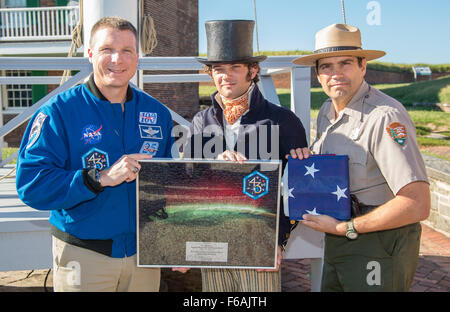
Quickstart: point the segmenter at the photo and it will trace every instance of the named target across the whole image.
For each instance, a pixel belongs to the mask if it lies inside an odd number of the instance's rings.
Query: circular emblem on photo
[[[102,125],[98,126],[94,125],[88,125],[83,128],[82,133],[82,138],[81,138],[84,142],[86,144],[96,144],[100,142],[102,138],[102,132],[101,134]]]
[[[269,178],[257,171],[256,171],[242,179],[244,180],[243,193],[248,196],[255,200],[267,194],[269,190]]]

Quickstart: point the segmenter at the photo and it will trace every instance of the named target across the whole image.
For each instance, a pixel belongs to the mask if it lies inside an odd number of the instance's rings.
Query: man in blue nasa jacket
[[[155,157],[171,157],[171,151],[174,141],[171,134],[173,124],[169,110],[159,102],[143,92],[128,85],[138,66],[138,41],[135,27],[126,20],[114,17],[100,19],[92,28],[89,55],[94,71],[87,82],[66,91],[52,98],[34,114],[24,135],[19,154],[17,166],[17,191],[24,203],[36,209],[52,211],[49,221],[52,225],[54,291],[159,291],[160,269],[136,268],[136,180],[140,167],[139,160]]]

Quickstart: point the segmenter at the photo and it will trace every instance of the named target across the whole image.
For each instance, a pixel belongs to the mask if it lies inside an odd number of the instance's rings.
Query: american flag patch
[[[157,113],[147,112],[140,112],[139,119],[139,123],[148,124],[156,124],[157,122]]]

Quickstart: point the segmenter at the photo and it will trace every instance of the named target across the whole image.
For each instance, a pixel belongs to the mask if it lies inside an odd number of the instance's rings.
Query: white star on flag
[[[314,209],[312,211],[306,210],[307,213],[313,215],[319,215],[321,214],[317,213],[316,208],[315,206]]]
[[[347,188],[341,189],[337,184],[337,190],[334,192],[331,193],[337,196],[337,201],[339,201],[341,197],[347,198],[346,194],[345,196],[345,190],[346,192]]]
[[[294,197],[293,192],[294,188],[290,188],[292,189],[289,189],[289,196],[288,197],[296,198],[295,197],[295,195]]]
[[[310,167],[306,166],[304,167],[307,169],[307,173],[306,171],[305,176],[307,175],[311,175],[314,179],[314,173],[319,171],[321,170],[315,169],[315,163],[313,163]]]

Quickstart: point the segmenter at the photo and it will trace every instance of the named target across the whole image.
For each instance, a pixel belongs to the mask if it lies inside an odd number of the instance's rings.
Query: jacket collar
[[[96,85],[94,79],[94,74],[91,74],[89,77],[88,81],[85,82],[86,87],[87,87],[92,94],[99,99],[103,101],[109,101],[100,91]],[[126,102],[131,101],[133,98],[133,93],[130,86],[128,86],[126,98]]]

